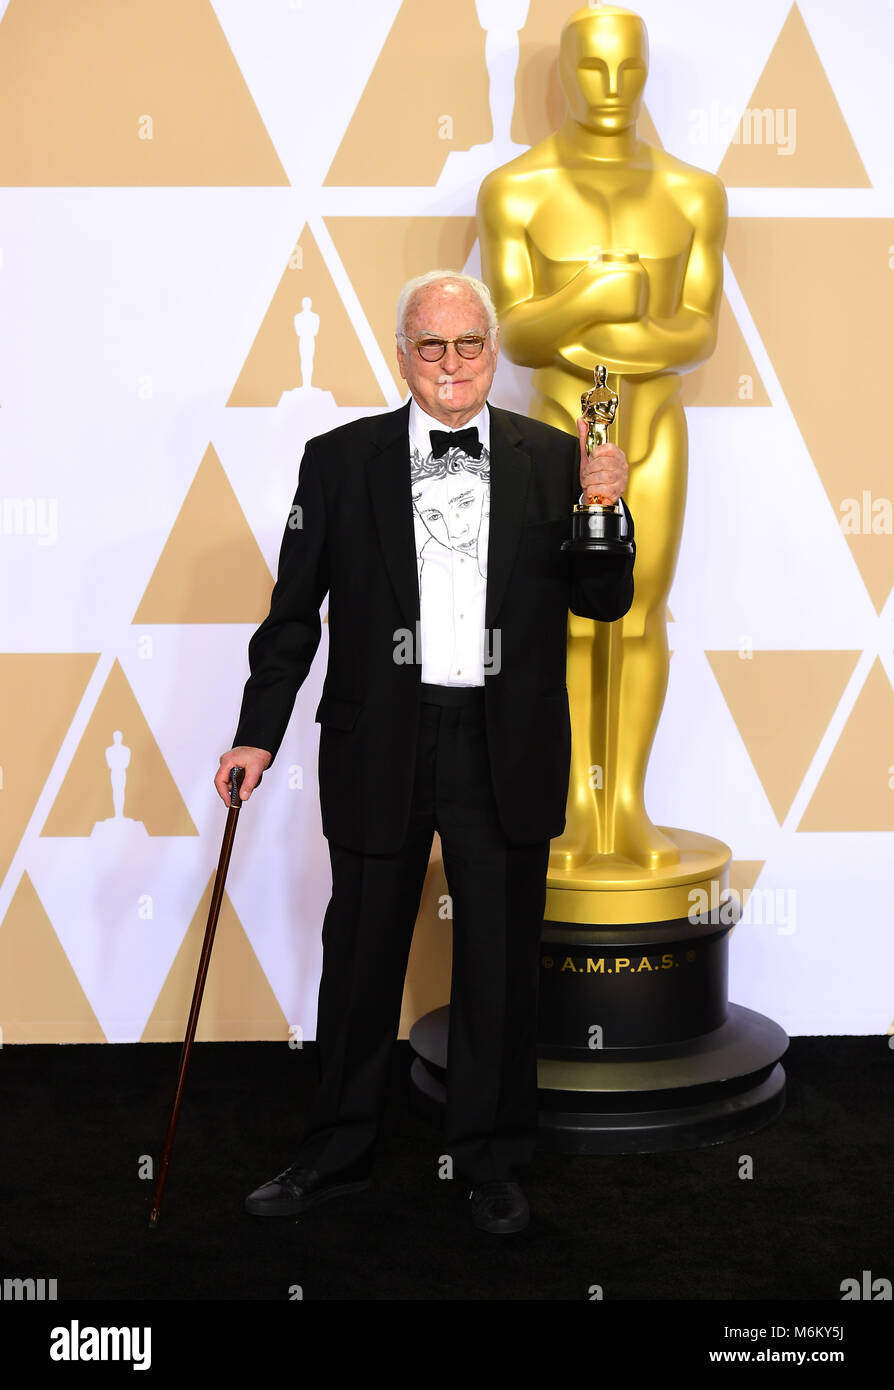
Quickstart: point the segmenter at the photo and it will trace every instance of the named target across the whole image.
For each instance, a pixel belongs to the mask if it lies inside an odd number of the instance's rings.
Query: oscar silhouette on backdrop
[[[485,57],[489,86],[489,108],[493,133],[491,141],[485,144],[477,144],[466,150],[452,151],[449,155],[438,183],[440,191],[472,181],[476,183],[498,160],[512,158],[527,148],[512,141],[511,126],[515,101],[515,87],[520,55],[519,34],[527,20],[530,0],[476,0],[475,7],[479,24],[485,32]]]
[[[298,337],[301,384],[301,391],[310,391],[311,387],[316,336],[320,325],[320,316],[312,310],[312,298],[305,296],[302,300],[302,310],[293,317],[294,328]]]
[[[119,730],[113,732],[113,744],[106,749],[106,761],[109,768],[113,799],[114,819],[121,820],[124,816],[124,805],[126,776],[131,756],[131,750],[123,744],[123,733]]]
[[[303,296],[301,301],[302,307],[293,317],[293,326],[298,342],[300,385],[283,391],[280,398],[280,405],[289,404],[303,410],[310,406],[335,406],[335,401],[330,391],[322,389],[312,384],[316,347],[322,316],[313,310],[311,296]]]
[[[112,796],[113,813],[111,817],[96,820],[90,832],[91,839],[103,842],[110,839],[119,846],[125,836],[130,843],[136,839],[145,839],[148,833],[143,822],[124,815],[127,774],[131,762],[132,749],[123,742],[123,732],[116,729],[113,733],[113,743],[105,748],[105,759],[109,772]]]

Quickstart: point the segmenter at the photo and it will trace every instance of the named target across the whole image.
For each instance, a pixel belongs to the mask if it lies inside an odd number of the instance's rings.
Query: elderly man
[[[248,798],[275,757],[320,638],[320,605],[329,594],[329,661],[317,718],[321,726],[319,773],[323,829],[330,845],[333,891],[324,922],[317,1030],[321,1082],[292,1166],[246,1198],[249,1213],[286,1217],[368,1184],[415,919],[435,831],[439,832],[453,909],[453,952],[445,1138],[474,1225],[497,1234],[522,1230],[530,1216],[519,1178],[532,1159],[536,1136],[536,1019],[538,950],[550,840],[563,830],[571,753],[565,667],[567,610],[598,621],[615,621],[632,605],[634,559],[599,553],[573,557],[561,550],[580,492],[616,501],[626,485],[627,463],[621,450],[608,444],[587,458],[583,420],[579,439],[487,404],[499,352],[495,310],[485,285],[455,272],[433,271],[406,284],[398,304],[397,359],[411,399],[396,412],[361,418],[306,443],[295,500],[301,528],[286,525],[269,615],[250,640],[250,671],[233,748],[222,756],[215,784],[226,803],[230,768],[245,767],[241,798]],[[634,522],[624,508],[630,541]]]

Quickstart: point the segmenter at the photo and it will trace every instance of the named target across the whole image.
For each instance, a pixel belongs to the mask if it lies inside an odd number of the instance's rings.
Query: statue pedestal
[[[660,826],[681,850],[679,864],[650,874],[622,862],[602,863],[598,880],[590,867],[549,874],[542,936],[538,1038],[540,1147],[576,1153],[653,1152],[719,1143],[756,1130],[777,1116],[784,1104],[785,1076],[779,1061],[789,1044],[785,1032],[768,1018],[727,1001],[728,934],[734,922],[730,905],[721,901],[728,884],[730,849],[712,837]],[[416,1054],[411,1073],[415,1100],[432,1115],[444,1106],[448,1008],[425,1015],[412,1027],[409,1040]]]

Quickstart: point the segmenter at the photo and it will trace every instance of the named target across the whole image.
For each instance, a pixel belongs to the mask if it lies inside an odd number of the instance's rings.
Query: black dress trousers
[[[455,1177],[474,1185],[492,1178],[516,1178],[533,1157],[537,1123],[536,1024],[540,934],[543,916],[549,842],[509,845],[500,826],[491,784],[482,691],[424,686],[409,829],[403,848],[396,854],[366,856],[330,842],[333,888],[323,927],[323,964],[316,1026],[321,1082],[300,1143],[297,1160],[326,1174],[364,1174],[370,1167],[386,1090],[391,1051],[398,1032],[403,987],[413,930],[435,830],[440,834],[453,915],[453,956],[444,1148],[453,1156]]]

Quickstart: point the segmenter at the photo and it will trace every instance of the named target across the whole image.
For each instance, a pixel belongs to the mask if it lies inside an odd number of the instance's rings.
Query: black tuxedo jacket
[[[319,771],[323,831],[330,840],[362,853],[393,853],[401,847],[408,827],[420,702],[421,650],[411,664],[395,657],[408,651],[408,635],[418,636],[420,605],[410,476],[407,405],[394,412],[363,418],[307,441],[297,491],[284,535],[269,613],[248,644],[250,671],[233,746],[248,745],[276,753],[321,637],[320,606],[329,592],[329,661],[317,717],[321,727]],[[484,689],[491,777],[500,819],[510,843],[531,843],[557,837],[564,828],[570,761],[570,726],[565,676],[567,611],[600,621],[612,621],[627,613],[633,598],[633,556],[586,555],[572,559],[560,546],[570,534],[572,505],[580,498],[578,439],[555,428],[491,406],[490,519],[485,619],[493,665]],[[628,510],[628,537],[633,540],[633,519]]]

